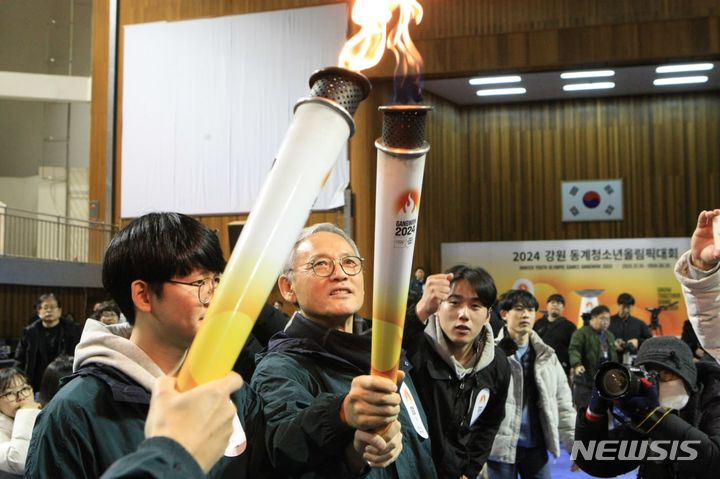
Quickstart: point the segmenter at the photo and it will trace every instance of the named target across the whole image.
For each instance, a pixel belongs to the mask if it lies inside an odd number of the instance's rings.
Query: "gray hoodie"
[[[81,367],[91,363],[108,365],[124,373],[138,383],[148,391],[152,391],[156,379],[163,375],[161,370],[145,352],[128,339],[132,331],[132,326],[128,323],[120,323],[109,326],[92,319],[88,319],[83,330],[80,341],[76,347],[73,368],[75,372]]]
[[[445,336],[442,330],[436,314],[429,316],[424,332],[429,337],[435,350],[439,355],[450,367],[454,371],[457,378],[462,379],[467,375],[481,370],[489,365],[493,360],[495,356],[494,339],[491,327],[487,323],[484,327],[485,334],[480,333],[476,339],[476,345],[481,353],[476,356],[473,366],[469,368],[463,367],[452,355],[449,350]]]

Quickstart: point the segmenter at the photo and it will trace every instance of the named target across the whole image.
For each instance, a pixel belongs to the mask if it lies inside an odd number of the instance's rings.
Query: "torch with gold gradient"
[[[347,140],[354,132],[353,115],[359,103],[370,93],[370,83],[364,75],[341,68],[332,67],[315,72],[310,78],[311,96],[296,103],[293,119],[281,145],[274,164],[232,254],[201,326],[189,350],[187,358],[178,375],[177,388],[182,391],[223,376],[230,371],[241,351],[295,241],[307,220],[313,204]]]
[[[371,373],[396,380],[401,347],[408,291],[408,280],[411,270],[417,226],[425,159],[429,146],[425,139],[425,121],[430,107],[416,104],[422,99],[420,86],[422,59],[409,34],[409,22],[421,23],[423,10],[416,0],[383,1],[379,0],[358,0],[353,7],[352,20],[361,27],[359,32],[347,42],[345,49],[365,53],[365,63],[357,63],[358,67],[367,68],[380,60],[375,47],[385,45],[394,53],[396,61],[394,92],[394,105],[380,107],[383,117],[382,137],[376,141],[377,152],[377,166],[373,304],[372,316],[373,320]],[[386,34],[387,24],[397,10],[397,21],[391,32]]]
[[[426,115],[432,107],[420,105],[396,105],[379,107],[384,114],[382,137],[376,141],[377,153],[376,206],[374,252],[373,315],[371,374],[387,377],[395,381],[399,362],[408,293],[408,281],[411,271],[420,204],[425,160],[429,147],[424,137]]]

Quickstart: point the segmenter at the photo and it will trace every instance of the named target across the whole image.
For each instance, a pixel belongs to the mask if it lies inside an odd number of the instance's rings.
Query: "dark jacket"
[[[588,384],[592,384],[593,379],[601,362],[601,344],[599,338],[599,334],[588,325],[576,330],[572,335],[568,352],[569,354],[569,361],[572,369],[582,364],[585,368],[585,373],[581,376],[575,376],[575,382],[581,381]],[[606,333],[606,341],[604,346],[608,349],[608,361],[618,361],[618,356],[614,346],[615,337],[609,330]]]
[[[17,347],[15,357],[17,367],[21,368],[27,375],[35,391],[39,391],[41,380],[46,368],[55,357],[49,357],[46,351],[45,337],[43,333],[45,329],[42,320],[38,319],[23,329],[19,343]],[[73,355],[80,338],[80,328],[73,321],[60,317],[59,324],[54,327],[61,328],[58,347],[58,355]]]
[[[407,310],[402,346],[406,348],[412,367],[411,374],[428,417],[431,438],[433,445],[433,460],[440,477],[456,479],[464,475],[469,478],[476,477],[489,456],[496,433],[505,415],[505,405],[510,378],[510,371],[505,354],[495,346],[489,326],[483,329],[481,335],[484,352],[480,355],[473,371],[460,379],[454,368],[439,351],[434,331],[430,331],[417,319],[414,306]],[[436,319],[431,316],[427,328],[434,328]]]
[[[353,334],[326,329],[296,313],[287,329],[275,335],[269,345],[268,352],[258,357],[259,361],[251,384],[262,398],[267,419],[266,445],[272,465],[289,477],[314,478],[335,478],[354,477],[345,465],[344,450],[353,442],[354,430],[341,421],[339,411],[354,377],[370,373],[371,334],[364,319],[356,318]],[[431,458],[430,438],[424,438],[416,431],[404,401],[399,417],[403,436],[403,449],[396,461],[385,469],[372,468],[366,477],[429,478],[437,477]],[[428,423],[409,375],[404,382],[415,401],[424,429]],[[400,366],[406,372],[409,368],[409,362],[401,357]]]
[[[713,359],[697,362],[698,372],[697,391],[691,393],[687,404],[680,412],[672,413],[647,435],[640,434],[626,424],[609,431],[605,417],[593,423],[585,417],[585,407],[578,411],[576,427],[576,440],[585,443],[590,440],[623,439],[639,441],[646,440],[695,440],[701,443],[688,446],[697,452],[697,457],[692,460],[639,461],[625,460],[604,461],[586,460],[579,454],[575,462],[586,472],[597,477],[614,477],[640,466],[638,477],[646,479],[717,479],[720,465],[720,367]],[[679,455],[688,456],[681,448]],[[669,452],[670,447],[664,449]]]
[[[167,437],[154,437],[143,441],[136,451],[119,459],[102,475],[100,479],[158,479],[162,478],[185,479],[204,479],[206,475],[192,456],[177,442]]]
[[[145,438],[144,432],[145,422],[149,407],[150,393],[132,379],[110,366],[97,364],[83,367],[70,377],[54,398],[43,410],[37,419],[28,453],[25,478],[71,478],[76,479],[100,477],[115,461],[135,451]],[[262,444],[262,411],[256,396],[250,387],[244,387],[232,395],[248,441],[247,450],[235,459],[223,458],[211,471],[210,477],[222,477],[232,469],[232,477],[260,477],[249,474],[250,463],[260,470],[264,455]]]
[[[266,303],[263,307],[244,346],[233,367],[233,370],[241,375],[245,382],[249,383],[254,373],[256,365],[255,356],[266,349],[270,339],[275,333],[283,330],[289,319],[283,312]]]
[[[560,317],[553,321],[549,321],[546,314],[536,322],[533,329],[538,333],[543,342],[553,348],[563,368],[567,373],[570,369],[570,365],[568,349],[572,335],[577,329],[576,325],[564,317]]]
[[[621,319],[618,314],[611,316],[609,329],[615,337],[626,341],[630,339],[638,339],[638,346],[642,344],[645,340],[650,338],[652,335],[647,324],[637,317],[629,316],[626,320]]]

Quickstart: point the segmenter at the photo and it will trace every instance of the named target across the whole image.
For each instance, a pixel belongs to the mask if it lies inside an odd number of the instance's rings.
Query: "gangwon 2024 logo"
[[[593,460],[598,461],[662,461],[666,460],[677,461],[692,461],[698,457],[697,448],[701,441],[697,440],[673,441],[669,440],[592,440],[588,441],[574,441],[570,457],[574,460],[580,457],[587,461]]]

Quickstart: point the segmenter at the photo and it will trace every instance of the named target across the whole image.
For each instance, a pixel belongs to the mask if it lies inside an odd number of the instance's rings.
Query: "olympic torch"
[[[429,147],[424,135],[427,113],[433,108],[422,105],[395,105],[379,107],[383,117],[382,137],[376,141],[377,163],[373,306],[371,373],[396,381],[400,355],[408,292],[408,280],[411,271],[420,203],[425,160]]]
[[[276,160],[232,254],[201,326],[192,344],[177,379],[177,388],[182,391],[223,376],[230,371],[247,339],[281,269],[309,215],[312,206],[348,138],[354,133],[353,115],[359,103],[369,95],[371,85],[364,75],[341,68],[333,67],[315,72],[310,78],[311,96],[296,103],[293,119],[280,147]]]

